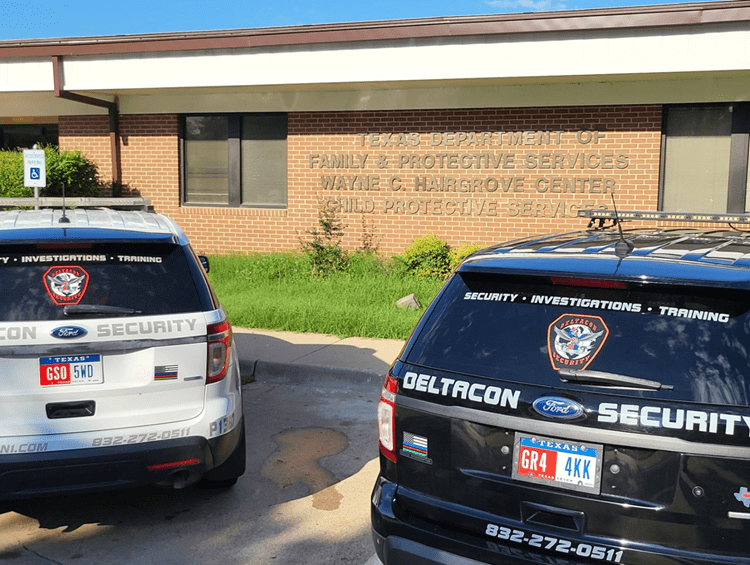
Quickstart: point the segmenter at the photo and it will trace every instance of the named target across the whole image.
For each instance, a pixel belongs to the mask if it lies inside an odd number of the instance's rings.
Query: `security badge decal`
[[[50,297],[57,306],[61,306],[70,304],[77,305],[81,300],[85,294],[89,280],[89,275],[84,269],[79,266],[68,265],[70,266],[53,266],[46,271],[43,277],[45,287]]]
[[[592,315],[570,314],[564,314],[555,320],[548,328],[548,351],[552,366],[556,371],[565,368],[582,370],[586,368],[600,351],[608,336],[609,330],[601,317]]]

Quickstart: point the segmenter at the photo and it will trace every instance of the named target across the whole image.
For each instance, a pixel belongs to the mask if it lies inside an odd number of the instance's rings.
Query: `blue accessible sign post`
[[[43,150],[33,149],[23,151],[24,163],[24,187],[34,187],[34,197],[39,198],[39,187],[46,187],[46,169],[45,154]]]

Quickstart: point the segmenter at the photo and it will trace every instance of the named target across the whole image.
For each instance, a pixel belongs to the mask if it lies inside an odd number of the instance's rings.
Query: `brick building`
[[[433,232],[455,245],[467,242],[487,244],[518,236],[583,226],[575,216],[579,208],[611,205],[614,192],[619,208],[703,212],[745,212],[750,206],[748,167],[750,126],[750,0],[596,10],[412,20],[212,32],[0,42],[0,138],[5,146],[27,146],[36,141],[57,142],[62,148],[81,150],[98,164],[101,178],[150,199],[156,210],[177,219],[201,251],[272,250],[298,247],[298,238],[316,225],[319,208],[332,204],[347,227],[345,245],[356,249],[367,233],[376,237],[382,251],[399,252],[416,237]]]

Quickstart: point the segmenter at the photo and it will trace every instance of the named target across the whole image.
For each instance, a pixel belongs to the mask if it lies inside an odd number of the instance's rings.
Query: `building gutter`
[[[581,10],[471,16],[437,17],[429,18],[230,30],[157,33],[153,34],[0,41],[0,59],[26,57],[98,55],[115,55],[199,50],[242,49],[265,47],[405,40],[436,38],[554,32],[581,32],[601,30],[686,26],[746,22],[750,19],[750,0],[722,1]]]
[[[97,98],[65,91],[63,87],[63,80],[62,55],[52,55],[54,88],[54,93],[56,97],[80,103],[104,108],[108,110],[113,183],[112,190],[114,196],[120,196],[122,182],[122,171],[120,151],[119,111],[117,95],[113,102]]]

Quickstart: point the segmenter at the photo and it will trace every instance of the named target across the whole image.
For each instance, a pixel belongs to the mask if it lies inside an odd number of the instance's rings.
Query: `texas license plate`
[[[78,355],[43,357],[39,358],[40,385],[45,386],[91,384],[99,384],[103,382],[103,376],[101,354],[88,354],[86,355]]]
[[[517,480],[595,494],[599,494],[601,485],[602,455],[604,449],[601,445],[567,441],[517,433],[514,446],[512,477]]]

